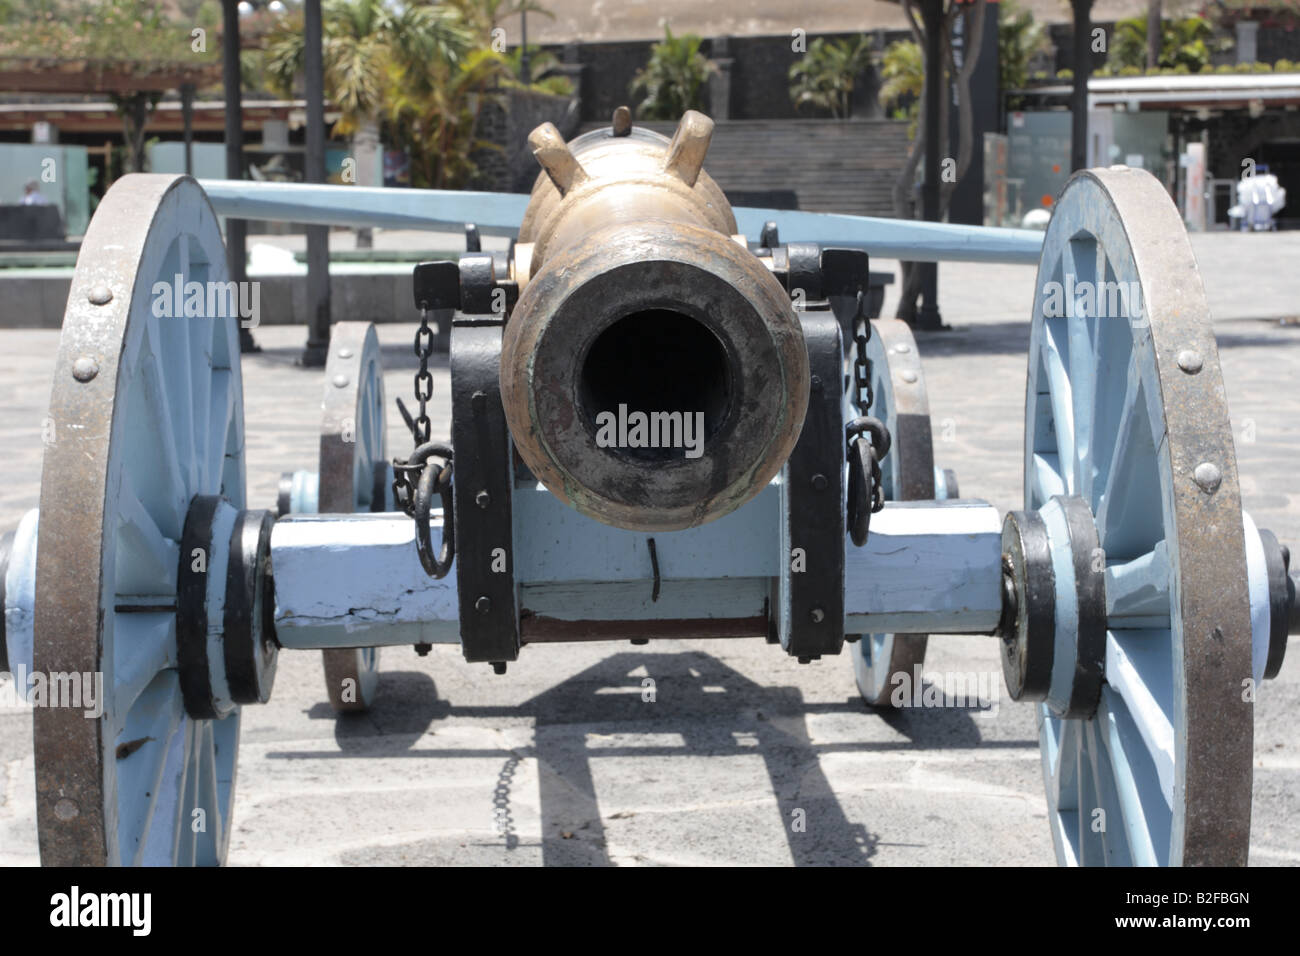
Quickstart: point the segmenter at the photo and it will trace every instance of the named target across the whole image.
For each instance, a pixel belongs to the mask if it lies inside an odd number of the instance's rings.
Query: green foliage
[[[909,138],[914,138],[924,83],[924,61],[921,49],[913,40],[898,40],[888,46],[881,57],[879,69],[882,82],[878,94],[879,103],[890,112],[891,118],[909,120]]]
[[[511,88],[526,89],[562,96],[573,95],[573,84],[569,78],[558,72],[559,60],[555,55],[536,46],[528,44],[530,84],[522,83],[522,47],[514,47],[502,55],[506,68],[501,85]]]
[[[1067,68],[1065,69],[1058,70],[1056,76],[1058,80],[1072,81],[1074,74],[1073,70]]]
[[[128,64],[135,73],[159,72],[177,67],[192,67],[218,61],[220,46],[218,39],[219,7],[201,6],[194,17],[179,21],[169,20],[161,4],[147,0],[38,0],[16,3],[4,0],[0,4],[0,57],[97,61],[106,64]],[[196,26],[207,31],[206,51],[193,51],[191,32]]]
[[[704,109],[703,88],[708,76],[715,68],[699,50],[703,39],[693,33],[675,37],[665,25],[665,41],[653,45],[650,58],[645,67],[636,74],[630,86],[630,93],[636,105],[636,114],[643,119],[678,119],[687,109]]]
[[[998,24],[999,82],[1001,90],[1023,89],[1029,81],[1028,68],[1033,58],[1047,48],[1048,40],[1044,27],[1033,19],[1032,13],[1020,7],[1016,0],[1005,0],[999,5]]]
[[[871,51],[865,34],[852,38],[833,40],[818,38],[813,40],[805,53],[789,70],[790,96],[796,108],[808,107],[829,112],[835,119],[847,119],[851,113],[851,101],[856,79],[871,65]]]
[[[1273,71],[1276,73],[1285,73],[1296,72],[1296,64],[1287,59],[1280,59],[1273,64]]]
[[[1210,65],[1212,50],[1212,27],[1208,21],[1197,15],[1181,19],[1167,19],[1162,21],[1162,45],[1157,67],[1171,69],[1184,66],[1183,72],[1198,72]],[[1123,67],[1145,68],[1147,51],[1147,21],[1145,17],[1132,17],[1117,21],[1112,38],[1107,65],[1121,76]]]

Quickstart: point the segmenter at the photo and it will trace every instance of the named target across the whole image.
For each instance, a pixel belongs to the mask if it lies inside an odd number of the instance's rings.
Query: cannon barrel
[[[528,142],[544,170],[534,187],[515,250],[515,276],[522,290],[503,337],[500,382],[507,421],[520,456],[550,491],[590,517],[628,530],[667,531],[696,526],[720,517],[748,501],[778,473],[799,436],[809,399],[808,357],[801,329],[784,286],[737,235],[731,206],[702,166],[713,122],[694,110],[684,115],[672,140],[632,124],[621,107],[612,126],[565,142],[551,123],[534,129]]]

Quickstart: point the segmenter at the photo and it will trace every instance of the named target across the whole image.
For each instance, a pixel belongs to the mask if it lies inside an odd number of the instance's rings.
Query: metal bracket
[[[826,301],[810,302],[800,316],[810,361],[810,400],[801,435],[782,473],[782,564],[773,606],[772,626],[782,647],[802,662],[841,652],[844,643],[845,511],[844,427],[841,382],[843,356],[839,323]]]
[[[456,314],[452,323],[450,354],[452,412],[452,443],[455,449],[454,484],[457,586],[462,650],[468,662],[492,662],[499,672],[519,655],[520,637],[514,570],[512,501],[513,451],[499,392],[499,364],[505,312],[494,314]],[[465,256],[462,261],[477,259],[472,269],[462,269],[462,301],[489,305],[493,284],[490,256]],[[476,273],[484,273],[486,282],[475,283]]]

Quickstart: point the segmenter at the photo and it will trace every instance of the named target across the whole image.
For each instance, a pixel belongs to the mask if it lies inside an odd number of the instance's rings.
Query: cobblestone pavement
[[[1003,700],[992,717],[956,709],[871,713],[860,704],[846,657],[802,666],[760,642],[705,641],[636,647],[607,644],[530,647],[504,678],[463,662],[456,647],[438,647],[425,659],[404,648],[384,651],[380,704],[367,716],[336,718],[328,707],[318,654],[284,653],[271,704],[244,711],[231,863],[491,863],[1052,864],[1032,709]],[[1004,510],[1019,506],[1027,323],[985,315],[963,328],[958,308],[945,316],[958,330],[920,336],[935,426],[937,462],[958,472],[963,497],[982,497]],[[1300,329],[1262,321],[1231,321],[1217,326],[1247,509],[1283,541],[1300,542]],[[303,330],[276,326],[257,332],[266,351],[245,361],[250,504],[271,507],[280,471],[314,464],[323,373],[294,368]],[[1300,705],[1300,654],[1293,649],[1279,679],[1265,686],[1256,709],[1253,863],[1295,865],[1300,856],[1300,757],[1292,730]],[[57,332],[0,332],[0,402],[5,454],[0,460],[0,528],[10,528],[38,499],[41,435]],[[29,715],[0,713],[0,864],[36,862]],[[1001,674],[996,646],[989,637],[932,638],[927,670]],[[411,391],[410,325],[381,327],[389,399]],[[435,372],[435,434],[446,433],[448,386],[445,356]],[[390,449],[407,448],[399,418],[389,411]],[[656,680],[656,702],[641,701],[641,679]],[[1014,273],[1015,281],[1033,283],[1031,270]],[[806,831],[791,829],[802,809]]]

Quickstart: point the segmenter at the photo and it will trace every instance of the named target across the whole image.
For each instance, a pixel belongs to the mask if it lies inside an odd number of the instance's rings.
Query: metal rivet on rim
[[[891,350],[897,353],[906,353],[910,351],[910,346],[905,343],[899,343]]]
[[[822,382],[820,376],[816,375],[812,375],[810,383],[811,389],[816,392],[820,392],[822,389]]]
[[[353,353],[351,349],[346,347],[341,347],[337,352],[338,357],[345,359],[352,357]]]
[[[812,476],[811,482],[813,489],[819,492],[825,490],[828,484],[826,476],[820,473]]]
[[[113,297],[111,289],[107,285],[100,284],[91,288],[88,293],[88,299],[92,304],[99,305],[104,305],[111,301]]]
[[[99,370],[97,362],[91,356],[80,356],[74,362],[72,370],[73,377],[80,382],[87,382],[93,379],[97,374]]]
[[[475,502],[479,507],[484,509],[488,508],[491,502],[490,493],[486,490],[480,490],[475,497]]]
[[[344,374],[338,374],[333,378],[332,383],[335,387],[344,388],[348,386],[349,382],[348,376]]]
[[[489,612],[491,608],[491,600],[486,596],[479,596],[474,605],[476,611],[482,614],[485,614]]]
[[[823,609],[819,607],[814,607],[810,613],[810,617],[813,623],[821,623],[825,617],[825,613]]]
[[[1124,164],[1115,164],[1108,167],[1112,171],[1129,171],[1129,166]]]
[[[1195,350],[1188,349],[1178,353],[1177,358],[1177,362],[1180,368],[1185,372],[1191,374],[1196,374],[1203,368],[1203,358],[1199,352]]]
[[[70,821],[76,818],[79,814],[79,809],[76,803],[69,799],[63,798],[56,803],[54,809],[54,814],[56,818],[62,821]]]
[[[918,378],[917,373],[912,370],[905,370],[901,372],[901,377],[904,382],[911,384],[917,382]]]
[[[1207,493],[1212,493],[1218,489],[1222,479],[1221,471],[1215,464],[1208,462],[1202,462],[1195,467],[1193,475],[1196,484]]]

